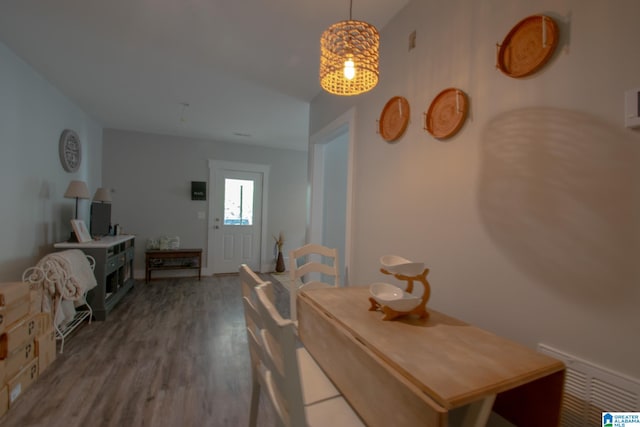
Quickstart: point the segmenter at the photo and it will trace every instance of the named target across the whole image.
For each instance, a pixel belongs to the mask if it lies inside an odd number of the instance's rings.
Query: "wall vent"
[[[540,352],[556,358],[564,362],[566,366],[566,371],[562,409],[561,427],[602,427],[602,411],[619,412],[633,412],[640,411],[640,381],[614,372],[594,364],[554,349],[544,344],[539,344],[537,348]]]

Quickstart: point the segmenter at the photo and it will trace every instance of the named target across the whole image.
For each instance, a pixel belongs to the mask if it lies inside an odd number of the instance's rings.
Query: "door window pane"
[[[224,225],[253,225],[253,210],[254,182],[250,180],[230,179],[226,178],[225,181],[224,221]]]

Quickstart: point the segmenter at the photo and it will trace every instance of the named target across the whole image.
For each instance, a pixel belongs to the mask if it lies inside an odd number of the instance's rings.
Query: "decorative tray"
[[[448,88],[439,93],[432,102],[425,116],[425,129],[436,138],[441,139],[446,139],[456,134],[462,126],[467,116],[468,108],[468,99],[464,92],[456,88]]]
[[[515,78],[521,78],[532,74],[539,70],[551,57],[558,43],[559,33],[557,25],[551,17],[543,15],[533,15],[524,19],[515,25],[498,47],[497,60],[496,66],[506,75]]]
[[[386,103],[381,113],[379,121],[379,132],[388,143],[396,140],[402,136],[407,127],[410,115],[410,108],[408,100],[401,96],[394,96]]]

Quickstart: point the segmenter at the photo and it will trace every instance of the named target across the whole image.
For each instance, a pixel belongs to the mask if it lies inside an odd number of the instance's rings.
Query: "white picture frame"
[[[92,238],[83,220],[73,219],[72,218],[71,223],[72,227],[77,239],[79,243],[84,243],[92,241]]]

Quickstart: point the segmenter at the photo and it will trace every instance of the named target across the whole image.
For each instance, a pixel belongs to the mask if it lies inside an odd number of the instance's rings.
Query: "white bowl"
[[[381,265],[389,272],[395,274],[400,274],[408,276],[416,276],[422,274],[424,270],[424,263],[420,262],[413,262],[397,255],[385,255],[380,258]]]
[[[421,301],[421,298],[403,291],[401,288],[390,284],[379,282],[370,284],[370,294],[378,303],[399,312],[407,312],[418,306]]]

